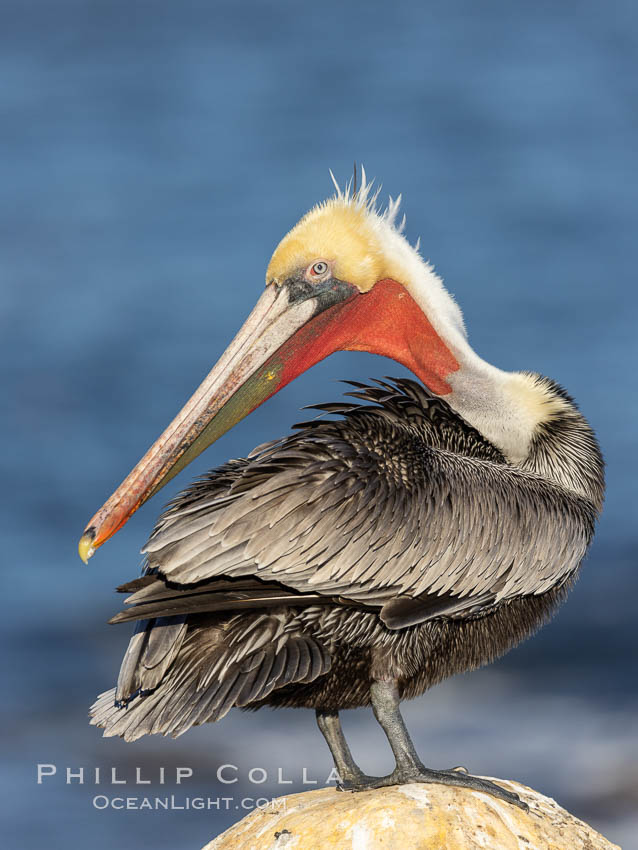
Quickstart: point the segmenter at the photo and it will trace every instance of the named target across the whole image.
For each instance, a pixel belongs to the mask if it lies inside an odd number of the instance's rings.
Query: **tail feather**
[[[179,651],[187,631],[186,617],[174,617],[145,620],[138,623],[135,631],[130,641],[121,666],[116,689],[116,701],[126,703],[135,695],[141,691],[150,692],[158,686]]]
[[[233,706],[242,707],[266,698],[273,690],[294,682],[307,683],[328,672],[331,665],[330,653],[318,640],[291,627],[295,611],[273,613],[243,612],[225,621],[211,618],[208,623],[191,623],[186,617],[143,621],[133,635],[123,662],[117,687],[100,695],[91,709],[91,723],[104,729],[104,736],[119,736],[130,742],[146,734],[163,734],[178,737],[193,725],[220,720]]]

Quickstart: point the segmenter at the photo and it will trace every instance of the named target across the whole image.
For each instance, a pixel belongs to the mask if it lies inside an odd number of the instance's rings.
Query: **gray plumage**
[[[146,545],[146,574],[122,587],[130,606],[111,622],[139,621],[121,667],[117,688],[102,695],[92,708],[93,723],[130,741],[146,733],[181,734],[193,725],[220,719],[231,707],[300,706],[330,711],[370,704],[370,682],[390,678],[397,681],[401,698],[414,697],[451,674],[480,666],[511,648],[546,620],[566,594],[590,542],[603,496],[603,463],[592,431],[567,395],[547,378],[536,379],[565,401],[565,408],[537,428],[525,463],[515,467],[444,401],[410,379],[355,386],[351,395],[364,402],[322,405],[320,411],[340,418],[302,423],[293,435],[258,448],[246,459],[231,461],[193,484],[169,505]]]

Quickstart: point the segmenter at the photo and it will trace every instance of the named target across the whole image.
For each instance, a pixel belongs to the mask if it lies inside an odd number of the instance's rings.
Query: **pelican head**
[[[360,350],[387,356],[406,366],[434,392],[443,396],[451,391],[448,377],[460,367],[454,351],[465,335],[460,311],[428,264],[402,235],[402,226],[396,223],[400,199],[390,201],[384,212],[377,209],[377,197],[364,175],[359,190],[336,188],[335,195],[306,214],[278,245],[268,265],[265,290],[234,340],[182,410],[89,523],[78,547],[84,561],[125,523],[141,505],[206,448],[267,399],[313,365],[337,350]]]

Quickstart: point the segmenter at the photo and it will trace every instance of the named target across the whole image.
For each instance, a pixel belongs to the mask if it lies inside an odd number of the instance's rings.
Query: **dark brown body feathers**
[[[162,516],[147,545],[147,575],[124,586],[132,606],[113,619],[139,621],[122,664],[117,690],[104,693],[92,708],[93,723],[131,740],[147,733],[181,734],[193,725],[219,719],[232,707],[288,706],[339,710],[368,704],[371,680],[397,679],[402,698],[412,698],[451,675],[481,666],[507,651],[544,623],[564,598],[590,541],[603,492],[602,458],[590,428],[568,398],[565,412],[537,430],[527,462],[520,468],[509,466],[500,452],[442,401],[411,380],[400,380],[375,386],[355,385],[354,395],[366,403],[322,405],[319,409],[342,418],[303,423],[294,435],[259,448],[247,459],[230,462],[207,475],[178,496]],[[540,377],[559,395],[562,390]]]

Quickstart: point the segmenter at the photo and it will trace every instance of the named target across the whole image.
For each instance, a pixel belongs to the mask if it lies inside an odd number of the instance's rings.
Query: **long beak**
[[[90,521],[79,543],[79,554],[85,564],[96,549],[118,531],[136,510],[205,449],[252,411],[298,375],[340,346],[339,338],[324,334],[325,329],[336,320],[340,308],[357,296],[358,290],[349,284],[333,280],[329,286],[308,293],[308,287],[291,284],[268,286],[243,326],[210,373],[169,426]]]

